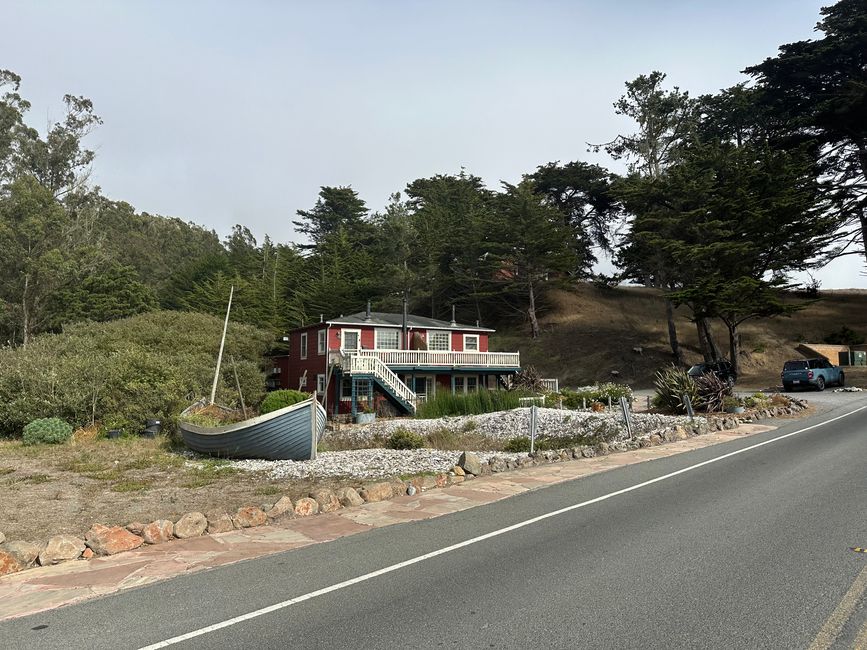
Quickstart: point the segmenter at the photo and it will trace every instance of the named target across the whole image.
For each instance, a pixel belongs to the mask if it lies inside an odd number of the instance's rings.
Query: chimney
[[[369,299],[367,302],[366,314],[365,321],[369,323],[372,319],[371,314],[371,303]]]
[[[324,314],[321,313],[320,316],[320,323],[324,322]]]
[[[450,325],[453,327],[456,327],[457,323],[456,324],[455,311],[455,305],[452,305],[452,312]]]

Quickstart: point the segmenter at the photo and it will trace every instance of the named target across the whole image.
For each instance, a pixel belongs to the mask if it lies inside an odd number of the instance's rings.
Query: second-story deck
[[[434,351],[410,350],[360,350],[351,354],[361,357],[370,357],[377,358],[387,365],[391,370],[446,370],[487,371],[492,372],[501,371],[505,373],[516,372],[520,369],[520,353],[516,352]]]

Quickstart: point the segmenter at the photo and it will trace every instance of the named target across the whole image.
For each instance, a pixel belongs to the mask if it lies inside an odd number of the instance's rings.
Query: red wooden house
[[[472,392],[481,388],[496,389],[503,383],[502,379],[520,370],[519,352],[488,352],[488,338],[493,329],[411,315],[372,312],[368,310],[292,330],[289,334],[289,354],[274,357],[270,386],[308,391],[316,390],[328,413],[356,413],[359,409],[387,399],[401,412],[413,413],[418,402],[431,397],[441,390],[456,393]]]

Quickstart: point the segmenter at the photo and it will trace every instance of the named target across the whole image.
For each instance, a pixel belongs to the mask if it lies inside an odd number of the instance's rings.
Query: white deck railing
[[[352,353],[352,357],[365,358],[376,358],[391,366],[436,367],[446,367],[457,368],[461,367],[506,368],[515,368],[520,367],[520,352],[465,352],[406,350],[361,350]]]
[[[383,361],[373,356],[364,356],[356,354],[343,355],[343,369],[349,373],[359,373],[372,374],[382,383],[387,386],[397,395],[415,409],[417,398],[416,394],[393,373]]]

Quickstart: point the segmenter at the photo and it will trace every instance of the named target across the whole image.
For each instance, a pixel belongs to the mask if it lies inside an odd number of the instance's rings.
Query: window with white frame
[[[375,349],[380,350],[396,350],[400,348],[400,332],[395,329],[375,329]]]
[[[317,392],[321,394],[325,392],[326,388],[326,376],[323,374],[317,374]]]
[[[428,350],[439,351],[446,351],[450,350],[450,333],[441,331],[428,331],[427,344]]]
[[[300,359],[307,359],[308,353],[308,335],[305,331],[305,333],[300,334]]]
[[[471,334],[465,334],[463,337],[463,347],[464,351],[479,351],[479,336]]]
[[[327,329],[323,329],[318,331],[317,335],[318,341],[318,354],[323,356],[326,352],[327,342]]]
[[[353,329],[342,329],[341,334],[341,349],[345,351],[356,351],[361,349],[361,330]]]

